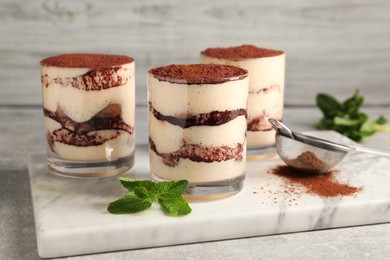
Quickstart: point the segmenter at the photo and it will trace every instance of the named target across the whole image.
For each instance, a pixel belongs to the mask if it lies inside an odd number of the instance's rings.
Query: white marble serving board
[[[48,174],[44,155],[31,155],[29,169],[39,256],[44,257],[55,257],[121,250],[198,242],[321,229],[386,222],[390,222],[390,158],[376,156],[365,154],[353,154],[348,156],[339,168],[338,181],[357,187],[364,187],[356,196],[329,198],[324,198],[304,193],[300,195],[288,194],[284,192],[285,179],[271,174],[269,170],[283,162],[276,156],[262,161],[248,161],[247,176],[244,189],[234,196],[214,201],[191,202],[192,213],[184,217],[174,217],[166,216],[157,204],[147,211],[133,215],[112,215],[106,211],[108,203],[123,195],[125,191],[116,178],[86,180],[62,178]],[[122,176],[140,179],[149,178],[148,152],[146,144],[137,146],[135,166],[131,172]],[[351,142],[335,132],[315,132],[311,134],[334,141]]]

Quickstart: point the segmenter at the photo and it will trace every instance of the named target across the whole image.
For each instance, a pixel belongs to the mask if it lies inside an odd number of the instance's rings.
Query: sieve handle
[[[282,123],[277,120],[270,118],[268,121],[272,124],[273,128],[283,135],[284,135],[293,139],[295,139],[295,138],[291,130]]]
[[[351,148],[355,151],[357,152],[368,153],[377,155],[390,157],[390,151],[379,150],[370,148],[360,147],[352,146],[354,147],[348,146]]]

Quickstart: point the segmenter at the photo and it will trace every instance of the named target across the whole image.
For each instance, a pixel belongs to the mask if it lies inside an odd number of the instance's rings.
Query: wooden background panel
[[[325,92],[337,95],[342,99],[351,95],[355,89],[360,89],[366,97],[366,103],[373,105],[390,105],[390,2],[386,0],[336,0],[322,1],[300,0],[288,1],[258,0],[237,1],[229,0],[201,1],[155,0],[134,1],[120,0],[113,1],[93,0],[48,0],[34,1],[12,0],[0,0],[0,105],[39,105],[41,101],[39,61],[45,57],[61,53],[76,52],[114,53],[130,55],[136,59],[137,103],[146,104],[146,71],[152,67],[175,63],[194,63],[199,61],[199,52],[208,47],[240,45],[244,43],[284,50],[287,55],[286,84],[286,105],[313,105],[316,93]]]

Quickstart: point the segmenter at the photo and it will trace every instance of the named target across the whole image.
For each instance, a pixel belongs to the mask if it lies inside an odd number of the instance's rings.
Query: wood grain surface
[[[366,104],[390,106],[390,0],[336,0],[322,1],[300,0],[289,1],[255,0],[240,1],[226,0],[201,0],[197,1],[171,0],[118,1],[88,0],[39,0],[33,1],[11,0],[0,0],[0,105],[41,105],[41,100],[39,60],[58,53],[83,52],[126,54],[136,59],[137,104],[146,104],[146,71],[152,67],[174,63],[195,63],[199,61],[199,52],[208,47],[240,45],[244,43],[284,50],[287,55],[285,106],[313,105],[315,95],[319,92],[326,92],[345,99],[358,89],[366,96]]]

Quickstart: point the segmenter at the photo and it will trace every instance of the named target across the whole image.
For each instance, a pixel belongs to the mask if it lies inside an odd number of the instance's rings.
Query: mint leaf
[[[344,126],[355,126],[359,124],[360,122],[359,120],[349,119],[341,117],[336,116],[334,119],[334,123],[335,125]]]
[[[360,130],[365,136],[369,136],[375,133],[376,129],[375,131],[375,122],[371,120],[368,120],[366,121],[361,125]]]
[[[137,213],[145,210],[151,207],[151,202],[142,198],[140,198],[132,193],[128,193],[121,198],[115,201],[110,203],[107,209],[110,213],[115,214],[120,214]]]
[[[316,100],[317,105],[323,113],[326,119],[327,118],[332,118],[335,116],[340,115],[341,109],[342,111],[342,106],[336,99],[329,95],[322,93],[321,93],[317,95]]]
[[[373,134],[378,131],[390,131],[390,125],[385,125],[387,122],[387,117],[381,116],[375,121],[371,120],[366,114],[359,111],[365,100],[358,90],[354,94],[354,95],[342,102],[329,95],[321,93],[317,95],[316,100],[317,105],[323,114],[323,118],[315,124],[316,128],[336,131],[350,138],[351,139],[359,142],[365,137]]]
[[[139,197],[142,198],[149,200],[151,203],[156,202],[157,202],[157,198],[154,197],[153,194],[151,194],[150,190],[149,190],[144,187],[140,186],[141,187],[136,187],[134,190],[134,194]]]
[[[189,205],[185,199],[180,195],[170,194],[164,194],[164,195],[160,197],[159,201],[163,208],[166,210],[168,214],[180,216],[189,214],[192,211]]]
[[[188,181],[184,180],[182,180],[175,182],[170,182],[160,183],[159,196],[159,201],[168,214],[180,216],[181,215],[186,215],[191,213],[191,209],[187,202],[182,195],[188,187]]]
[[[362,96],[361,97],[360,92],[358,89],[353,96],[344,101],[342,105],[344,114],[351,115],[358,113],[360,106],[363,104],[364,100]]]
[[[188,187],[188,181],[184,180],[178,180],[180,181],[172,182],[161,182],[156,186],[156,190],[155,192],[161,195],[166,194],[164,193],[179,194],[183,194]]]
[[[385,116],[381,115],[376,121],[377,124],[382,125],[386,124],[388,121],[388,120]]]
[[[149,180],[135,180],[133,179],[120,177],[119,180],[124,187],[128,190],[128,194],[109,204],[108,211],[115,214],[136,213],[147,209],[152,205],[150,204],[159,202],[168,214],[178,216],[190,214],[191,210],[189,205],[182,195],[188,187],[188,181],[185,180],[175,181],[154,182]]]
[[[135,188],[142,186],[146,187],[149,189],[153,188],[150,186],[154,186],[154,182],[153,182],[149,180],[137,180],[129,178],[119,177],[119,180],[124,187],[130,191],[134,191]]]

